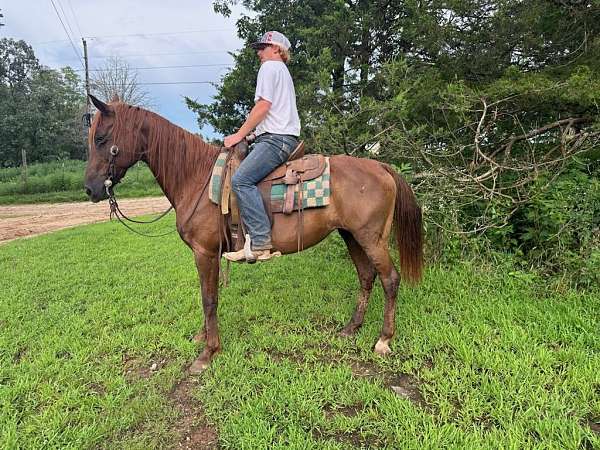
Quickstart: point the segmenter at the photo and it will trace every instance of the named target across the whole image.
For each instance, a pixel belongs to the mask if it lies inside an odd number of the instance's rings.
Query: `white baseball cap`
[[[277,45],[281,47],[286,50],[289,50],[291,44],[287,37],[281,33],[277,31],[269,31],[264,33],[258,42],[253,43],[249,46],[256,49],[264,45]]]

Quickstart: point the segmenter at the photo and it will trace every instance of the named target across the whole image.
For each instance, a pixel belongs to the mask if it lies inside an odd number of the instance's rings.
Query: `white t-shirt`
[[[271,102],[271,106],[264,120],[257,125],[255,132],[257,136],[266,132],[280,134],[299,136],[300,132],[300,122],[297,110],[295,91],[292,78],[285,63],[280,61],[266,61],[261,65],[258,75],[254,101],[256,102],[261,98]]]

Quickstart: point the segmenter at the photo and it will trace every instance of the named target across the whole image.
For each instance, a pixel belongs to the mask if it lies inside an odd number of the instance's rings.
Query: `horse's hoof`
[[[204,331],[200,332],[192,337],[191,341],[194,343],[201,343],[206,341],[206,335]]]
[[[391,353],[391,350],[388,344],[384,340],[380,339],[379,339],[375,346],[374,351],[381,356],[385,356]]]
[[[188,370],[190,375],[199,375],[203,372],[209,367],[210,363],[211,362],[201,357],[200,357],[194,361],[191,365]]]

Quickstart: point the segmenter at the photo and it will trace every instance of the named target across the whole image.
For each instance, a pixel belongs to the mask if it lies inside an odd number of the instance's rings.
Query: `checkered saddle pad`
[[[263,180],[259,185],[264,201],[266,196],[265,188],[270,188],[270,213],[289,213],[301,209],[326,206],[330,203],[331,190],[330,179],[330,169],[329,158],[321,155],[308,155],[300,160],[290,161],[276,169]],[[229,204],[235,205],[235,195],[231,195],[231,176],[239,164],[233,164],[227,162],[227,152],[223,151],[219,156],[213,168],[210,184],[209,198],[214,203],[220,205],[223,213],[229,212]],[[293,179],[289,176],[292,171],[297,178]],[[294,198],[292,207],[291,195],[293,192]]]

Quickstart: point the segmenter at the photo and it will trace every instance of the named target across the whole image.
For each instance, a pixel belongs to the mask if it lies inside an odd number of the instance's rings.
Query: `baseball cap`
[[[289,50],[291,44],[287,37],[281,33],[277,31],[269,31],[264,33],[258,42],[250,44],[250,46],[254,49],[258,48],[262,45],[268,44],[277,45],[281,47],[286,50]]]

